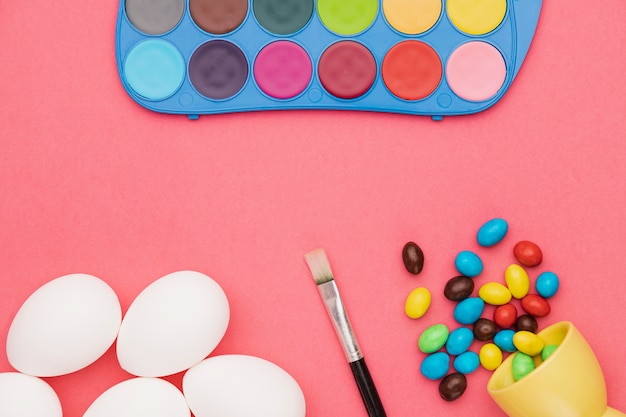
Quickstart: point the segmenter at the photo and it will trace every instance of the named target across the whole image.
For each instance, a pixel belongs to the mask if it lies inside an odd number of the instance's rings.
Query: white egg
[[[192,412],[197,417],[304,417],[306,409],[304,396],[300,387],[293,377],[280,367],[264,359],[246,355],[222,355],[206,359],[186,372],[183,378],[183,393]]]
[[[122,321],[117,342],[117,357],[122,368],[133,375],[148,377],[158,377],[170,375],[183,371],[198,363],[210,354],[221,340],[228,326],[230,315],[229,304],[224,292],[217,282],[202,273],[190,271],[179,271],[165,276],[153,282],[142,291],[132,303]]]
[[[118,417],[131,416],[138,417],[142,416],[151,417],[190,417],[190,411],[180,390],[170,383],[162,379],[138,377],[124,381],[113,386],[98,397],[88,408],[82,417]]]
[[[0,416],[5,417],[62,417],[62,410],[60,402],[54,390],[44,381],[36,377],[16,372],[8,372],[4,373],[0,373]]]
[[[23,373],[41,377],[57,376],[75,372],[91,364],[106,352],[115,340],[120,326],[122,314],[119,301],[113,290],[102,279],[86,274],[72,274],[57,278],[43,285],[28,298],[18,311],[11,324],[7,337],[7,354],[10,364],[17,370]]]

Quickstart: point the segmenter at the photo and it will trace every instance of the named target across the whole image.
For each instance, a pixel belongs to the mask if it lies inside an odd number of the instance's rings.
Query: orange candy
[[[521,305],[523,310],[532,316],[537,317],[541,317],[545,316],[550,313],[551,308],[547,300],[539,295],[535,294],[529,294],[521,300]]]
[[[523,265],[529,267],[533,267],[539,265],[542,261],[542,252],[540,248],[534,243],[529,241],[520,241],[515,245],[514,250],[514,255],[517,260]]]
[[[495,309],[493,317],[494,322],[501,328],[505,329],[513,327],[515,325],[517,318],[517,308],[512,304],[506,304],[499,306]]]

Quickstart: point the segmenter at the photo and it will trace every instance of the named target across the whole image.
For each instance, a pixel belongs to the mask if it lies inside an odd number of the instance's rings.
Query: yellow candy
[[[511,300],[512,296],[510,291],[507,287],[502,284],[495,282],[488,282],[483,285],[479,290],[478,295],[485,303],[497,306],[507,304]]]
[[[481,365],[487,370],[492,371],[499,367],[503,359],[503,355],[501,349],[496,345],[492,343],[485,343],[481,348],[479,352],[479,357]]]
[[[408,317],[415,319],[422,317],[428,309],[431,303],[431,294],[429,290],[423,287],[419,287],[410,292],[406,299],[405,306],[405,312]]]
[[[520,265],[516,264],[511,264],[506,268],[505,273],[505,280],[508,287],[513,297],[520,299],[527,295],[529,291],[530,285],[530,281],[527,273]]]
[[[527,331],[517,331],[513,336],[513,343],[516,348],[521,352],[526,354],[530,356],[534,356],[540,354],[544,347],[544,343],[542,339],[537,335],[531,332]]]

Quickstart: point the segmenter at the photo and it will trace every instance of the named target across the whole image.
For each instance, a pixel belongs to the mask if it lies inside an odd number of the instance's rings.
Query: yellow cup
[[[509,356],[492,375],[487,386],[488,393],[509,417],[615,417],[626,416],[625,414],[608,406],[604,376],[595,355],[582,335],[571,322],[558,322],[541,331],[538,335],[548,344],[555,344],[559,347],[542,363],[538,361],[536,369],[516,382],[513,378],[512,369],[512,361],[514,354]]]

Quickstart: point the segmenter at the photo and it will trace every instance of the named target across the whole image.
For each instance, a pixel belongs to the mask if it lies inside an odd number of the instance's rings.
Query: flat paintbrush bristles
[[[330,265],[326,255],[323,249],[317,249],[310,252],[305,255],[305,259],[307,263],[312,275],[316,285],[320,285],[333,280],[334,279]]]

